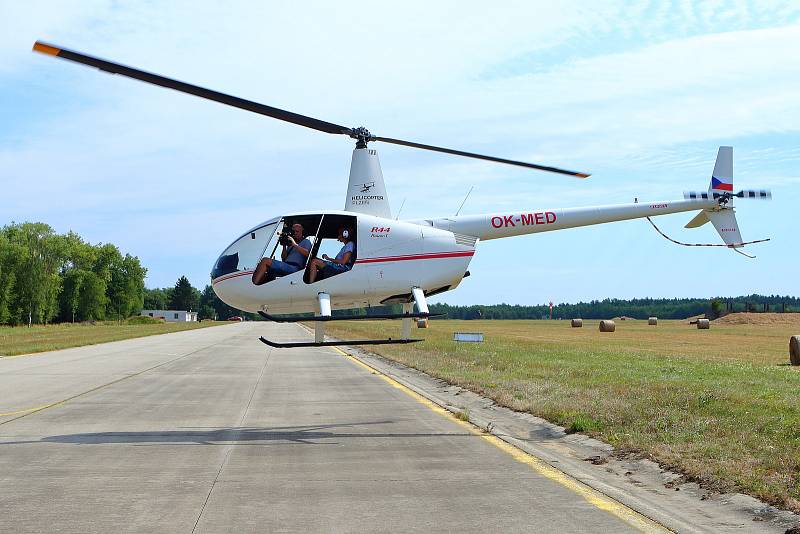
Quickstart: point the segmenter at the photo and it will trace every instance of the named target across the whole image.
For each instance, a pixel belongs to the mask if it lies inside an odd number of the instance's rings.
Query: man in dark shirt
[[[312,248],[312,244],[310,240],[304,237],[304,230],[302,224],[296,223],[292,227],[292,234],[288,239],[288,243],[284,245],[281,254],[281,260],[275,260],[271,258],[262,258],[252,276],[252,280],[255,285],[260,285],[266,283],[269,272],[276,277],[284,276],[296,272],[304,267],[307,258]]]

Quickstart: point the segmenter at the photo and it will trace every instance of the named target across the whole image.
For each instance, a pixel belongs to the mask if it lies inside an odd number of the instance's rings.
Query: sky
[[[438,296],[435,301],[462,304],[573,302],[604,298],[733,296],[752,293],[800,295],[797,205],[800,200],[800,64],[793,55],[800,49],[800,5],[796,2],[506,2],[487,8],[485,2],[406,2],[391,4],[352,2],[118,2],[91,0],[75,2],[0,2],[0,222],[44,221],[60,232],[73,230],[92,243],[109,242],[140,258],[148,270],[147,287],[171,287],[182,274],[202,289],[217,256],[235,237],[262,221],[291,211],[342,209],[353,142],[29,51],[37,39],[259,102],[348,126],[366,126],[375,134],[588,172],[593,176],[584,180],[376,143],[390,200],[402,220],[452,215],[473,186],[461,214],[485,213],[677,199],[686,191],[707,189],[719,145],[734,146],[734,188],[772,189],[773,201],[737,201],[737,216],[744,240],[771,239],[748,250],[758,258],[748,259],[724,248],[678,247],[658,235],[644,219],[479,243],[468,277],[457,290]],[[712,225],[684,230],[693,213],[662,216],[655,221],[672,237],[685,242],[720,243]]]

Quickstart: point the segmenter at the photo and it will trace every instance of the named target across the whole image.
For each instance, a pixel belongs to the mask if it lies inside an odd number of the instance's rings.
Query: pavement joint
[[[201,520],[215,488],[218,484],[221,475],[236,445],[235,443],[225,444],[226,449],[224,456],[216,475],[211,485],[198,515],[192,529],[192,534],[195,532]],[[242,433],[242,426],[246,418],[256,392],[263,379],[264,373],[269,362],[273,349],[269,348],[264,363],[261,368],[259,375],[252,389],[247,403],[237,424],[237,428],[234,432],[236,439],[230,441],[238,441]]]

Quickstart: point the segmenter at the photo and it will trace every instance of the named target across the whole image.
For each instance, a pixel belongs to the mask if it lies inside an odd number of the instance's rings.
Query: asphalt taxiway
[[[0,360],[0,532],[268,532],[272,531],[331,532],[459,531],[464,532],[608,532],[665,531],[660,525],[453,416],[393,380],[332,348],[272,350],[256,340],[261,334],[281,341],[309,336],[297,325],[243,323]]]

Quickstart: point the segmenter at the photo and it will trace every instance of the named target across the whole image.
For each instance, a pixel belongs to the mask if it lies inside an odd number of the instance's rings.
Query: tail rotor
[[[713,199],[718,200],[721,204],[726,203],[733,198],[743,198],[765,200],[772,200],[772,194],[770,190],[763,189],[759,190],[749,190],[741,190],[735,193],[714,191],[706,192],[686,191],[683,193],[684,199],[704,199],[702,200]]]

